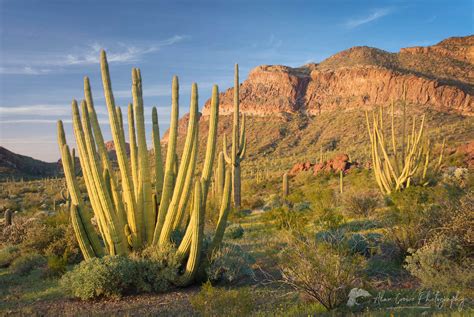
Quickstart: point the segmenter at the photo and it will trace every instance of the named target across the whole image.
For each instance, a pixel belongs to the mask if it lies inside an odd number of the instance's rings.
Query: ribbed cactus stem
[[[283,197],[287,197],[289,194],[289,189],[288,174],[286,173],[283,174],[282,187]]]
[[[192,84],[191,101],[188,126],[184,148],[177,175],[172,197],[165,219],[161,233],[160,232],[159,244],[162,245],[169,243],[174,223],[178,212],[179,202],[184,189],[187,171],[191,162],[193,146],[196,138],[198,137],[197,128],[198,130],[198,91],[197,84]]]
[[[106,55],[105,51],[102,50],[100,59],[101,65],[102,82],[104,91],[105,99],[109,116],[110,126],[117,155],[117,159],[121,175],[122,190],[124,197],[124,205],[126,206],[127,220],[133,236],[134,247],[141,245],[141,236],[137,231],[137,221],[135,195],[133,189],[131,174],[125,147],[125,141],[121,136],[120,126],[116,115],[115,104],[110,77]]]
[[[135,119],[138,155],[138,165],[139,169],[138,178],[138,183],[135,189],[138,190],[136,215],[137,227],[138,232],[142,234],[142,239],[148,243],[152,242],[155,225],[155,218],[152,205],[152,193],[151,180],[148,151],[146,142],[145,129],[144,110],[142,92],[142,81],[139,69],[135,68],[132,72],[132,91]]]
[[[170,202],[174,185],[173,167],[174,168],[176,158],[175,156],[176,150],[177,134],[179,110],[179,86],[178,77],[174,75],[172,83],[172,103],[171,118],[168,139],[168,144],[166,156],[165,171],[162,194],[160,204],[158,215],[153,238],[153,244],[157,244],[159,240]]]
[[[9,209],[8,208],[5,212],[4,216],[5,222],[5,226],[11,226],[12,224],[12,218],[13,212]]]
[[[339,186],[340,192],[342,195],[343,191],[343,172],[341,169],[339,172]]]
[[[220,207],[219,217],[214,237],[212,241],[211,248],[211,253],[218,249],[221,243],[224,236],[225,229],[227,225],[227,219],[230,209],[231,184],[231,177],[232,175],[230,170],[227,170],[225,176],[225,183],[221,202]]]
[[[161,196],[163,184],[164,174],[163,167],[162,154],[160,140],[160,134],[159,129],[158,116],[156,107],[153,107],[152,112],[152,137],[154,149],[155,171],[154,175],[156,176],[154,181],[155,185],[155,192],[160,196]]]
[[[202,223],[204,219],[204,212],[202,209],[202,199],[201,182],[198,180],[196,180],[194,188],[194,198],[192,215],[192,219],[189,225],[192,226],[192,233],[190,250],[189,255],[185,269],[184,273],[179,278],[177,283],[181,286],[186,286],[193,282],[194,278],[199,266],[201,254],[203,235],[203,227]]]
[[[219,203],[222,198],[225,182],[225,177],[226,171],[225,166],[224,153],[221,151],[219,154],[218,159],[216,175],[216,189]]]
[[[134,188],[139,183],[138,177],[139,167],[138,169],[137,146],[136,142],[135,121],[133,108],[133,104],[128,104],[128,123],[129,135],[130,157],[131,171]],[[137,189],[134,190],[135,195],[139,194]]]
[[[72,226],[76,236],[77,242],[78,240],[79,247],[83,255],[85,260],[88,260],[96,256],[96,255],[88,238],[84,224],[84,222],[81,217],[79,210],[77,206],[73,204],[70,211],[71,219]]]

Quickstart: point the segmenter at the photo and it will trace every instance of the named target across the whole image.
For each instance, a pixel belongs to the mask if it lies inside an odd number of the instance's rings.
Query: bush
[[[305,294],[318,302],[328,310],[334,309],[347,300],[347,295],[350,289],[359,285],[361,281],[360,275],[364,267],[364,259],[359,256],[353,256],[339,248],[336,250],[330,246],[324,243],[317,243],[313,240],[299,239],[292,237],[289,239],[287,248],[283,251],[280,257],[280,269],[282,276],[281,282],[292,287],[296,290]]]
[[[443,236],[439,236],[421,248],[415,251],[411,249],[411,255],[406,258],[406,263],[405,267],[411,274],[420,279],[422,286],[428,288],[446,292],[460,292],[470,296],[474,295],[472,287],[474,284],[474,261],[468,256],[457,238]]]
[[[48,277],[55,277],[62,276],[66,271],[67,259],[63,257],[59,257],[55,255],[52,255],[47,258],[47,265],[46,269],[45,274]]]
[[[83,261],[72,270],[64,275],[61,280],[61,284],[65,290],[74,296],[84,300],[87,299],[105,297],[119,297],[130,293],[151,292],[162,292],[168,290],[177,276],[178,262],[175,255],[175,251],[172,247],[160,248],[155,248],[151,247],[143,251],[142,255],[137,254],[130,257],[116,256],[106,256],[102,258],[94,258],[87,261]]]
[[[244,234],[244,230],[242,226],[239,224],[232,224],[226,228],[225,233],[226,238],[233,239],[237,239],[242,238]]]
[[[11,264],[9,268],[10,272],[14,274],[23,275],[27,275],[33,270],[37,268],[43,267],[46,263],[46,259],[42,256],[36,253],[29,253],[22,255],[14,260]]]
[[[223,244],[219,249],[210,256],[209,263],[206,269],[206,272],[209,279],[214,282],[218,282],[231,283],[242,280],[246,278],[253,278],[255,275],[250,265],[254,262],[250,255],[243,251],[240,246],[228,244]]]
[[[16,246],[11,246],[9,245],[0,250],[0,268],[7,267],[20,255],[19,251],[20,251],[18,247]]]
[[[61,285],[74,296],[84,300],[99,297],[119,297],[133,290],[135,281],[138,277],[138,271],[135,264],[130,258],[119,256],[106,256],[102,258],[93,258],[87,261],[83,261],[72,270],[64,275],[61,280]]]
[[[192,307],[197,311],[204,316],[249,316],[254,308],[254,299],[251,292],[248,288],[236,289],[229,290],[221,288],[214,288],[209,281],[202,286],[201,291],[190,299]]]
[[[367,234],[353,234],[347,241],[348,247],[351,253],[355,254],[356,253],[368,257],[372,255],[377,252],[378,247],[379,247],[382,241],[382,235],[377,233],[369,233]]]
[[[278,208],[274,209],[266,214],[266,219],[274,219],[276,223],[277,228],[279,229],[294,230],[299,231],[305,226],[306,222],[304,213],[295,211],[291,208],[285,206]]]
[[[366,193],[359,193],[353,194],[348,196],[345,200],[346,209],[351,213],[360,216],[369,217],[367,216],[371,215],[376,208],[378,204],[378,200],[376,196],[372,194]]]

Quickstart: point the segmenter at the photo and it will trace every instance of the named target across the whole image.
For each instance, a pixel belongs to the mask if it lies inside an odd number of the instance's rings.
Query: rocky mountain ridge
[[[316,115],[328,111],[341,111],[359,108],[368,108],[378,105],[383,105],[402,98],[405,86],[407,103],[434,109],[433,110],[470,116],[474,115],[474,35],[471,36],[447,38],[434,46],[402,48],[399,53],[390,53],[379,49],[367,47],[354,47],[336,54],[317,64],[309,64],[296,68],[278,65],[264,65],[254,68],[240,86],[241,111],[249,115],[260,116],[292,114],[300,112],[309,115]],[[224,115],[232,113],[233,87],[220,94],[220,113]],[[209,115],[210,100],[203,109],[203,116]]]

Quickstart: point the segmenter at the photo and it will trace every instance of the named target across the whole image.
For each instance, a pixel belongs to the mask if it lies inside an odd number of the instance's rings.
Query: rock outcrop
[[[241,111],[252,116],[266,116],[271,115],[282,116],[286,113],[304,113],[310,115],[316,115],[326,111],[340,111],[357,108],[368,108],[378,105],[383,105],[402,98],[404,86],[406,89],[406,99],[409,104],[426,107],[437,111],[454,113],[469,116],[474,115],[474,36],[447,39],[435,45],[427,47],[415,47],[403,49],[398,53],[391,53],[370,47],[354,47],[336,54],[318,64],[310,64],[297,68],[282,66],[258,66],[250,72],[248,79],[240,84]],[[220,114],[228,114],[232,112],[233,88],[220,94]],[[203,110],[203,116],[209,115],[209,100]]]
[[[308,171],[312,170],[314,175],[317,175],[321,173],[338,173],[341,171],[345,174],[349,172],[353,168],[359,167],[359,164],[356,162],[351,162],[348,155],[343,153],[339,153],[333,158],[323,162],[313,163],[309,161],[295,164],[288,173],[289,176],[295,176],[301,172]]]

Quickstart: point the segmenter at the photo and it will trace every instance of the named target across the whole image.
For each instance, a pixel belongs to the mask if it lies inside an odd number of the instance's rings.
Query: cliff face
[[[282,66],[258,66],[250,72],[248,79],[241,83],[240,91],[241,109],[244,113],[255,116],[282,115],[286,113],[305,113],[311,115],[316,115],[326,111],[368,108],[378,105],[385,105],[402,97],[403,86],[406,86],[406,99],[409,104],[428,107],[436,111],[453,113],[470,116],[474,115],[474,36],[450,38],[430,47],[416,47],[401,49],[400,53],[391,53],[368,47],[356,47],[337,53],[319,64],[310,64],[297,68]],[[220,113],[224,115],[231,113],[233,104],[233,88],[220,94]],[[209,100],[202,111],[205,117],[209,112]]]

